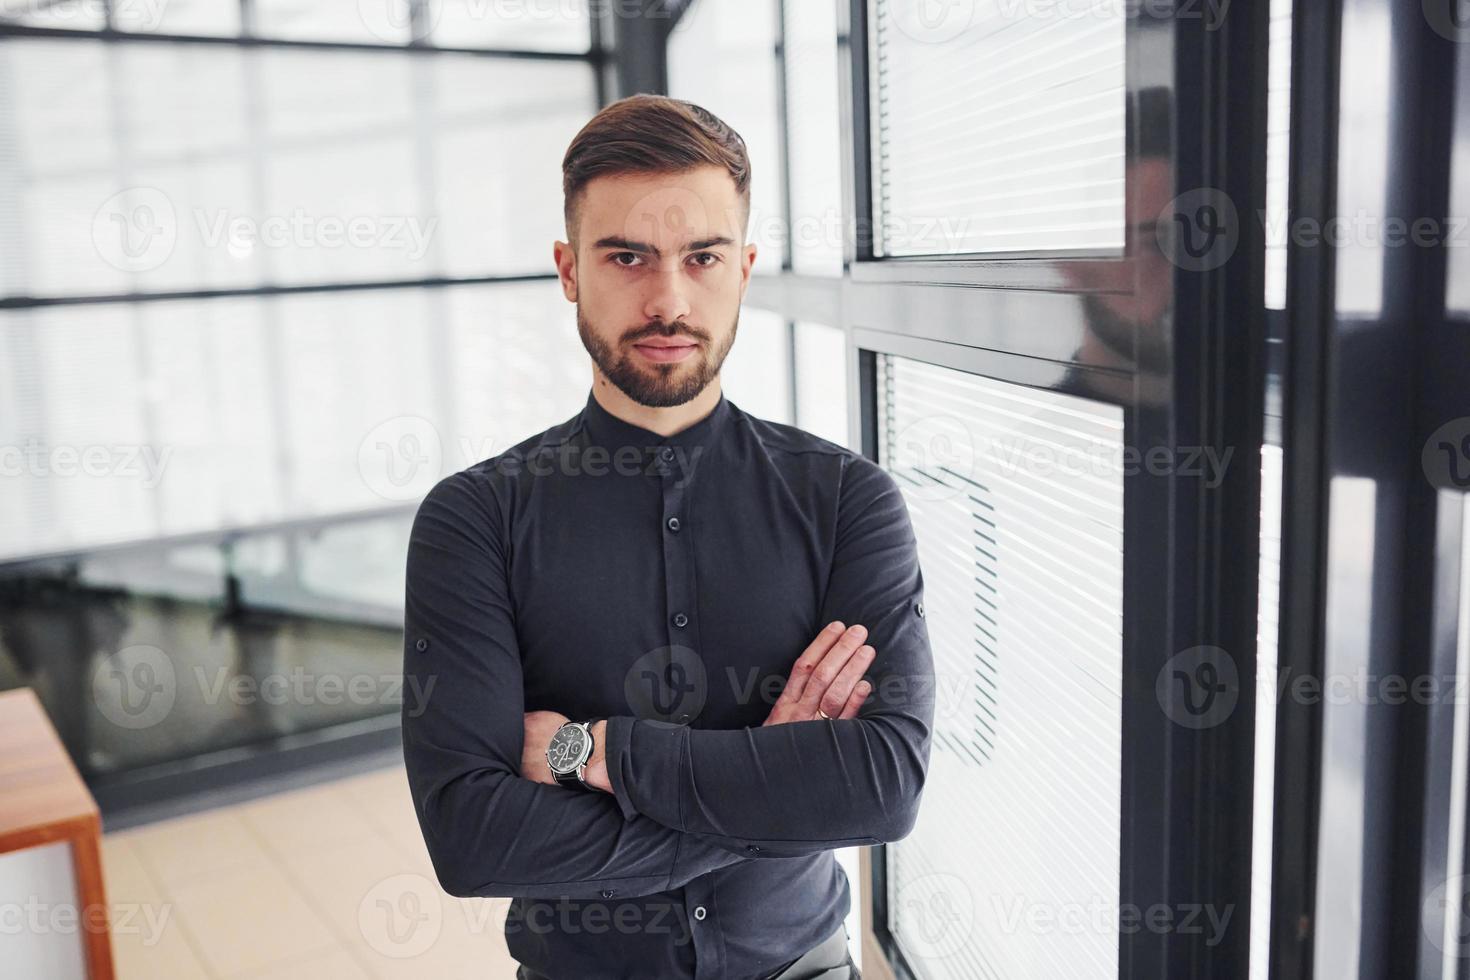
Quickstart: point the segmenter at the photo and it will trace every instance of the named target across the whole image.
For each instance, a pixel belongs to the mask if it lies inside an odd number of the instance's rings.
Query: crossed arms
[[[444,478],[430,491],[416,514],[408,548],[405,623],[405,689],[433,692],[423,703],[404,702],[402,717],[405,763],[416,812],[440,885],[457,897],[633,897],[675,889],[702,875],[738,862],[898,840],[912,829],[927,769],[934,707],[932,653],[919,605],[923,588],[911,526],[901,494],[890,476],[869,460],[854,456],[843,470],[834,561],[819,621],[863,624],[875,653],[868,674],[872,689],[855,713],[816,722],[776,723],[736,730],[704,730],[621,714],[607,719],[605,757],[612,794],[572,791],[522,776],[525,717],[520,655],[513,621],[498,503],[490,487],[468,470]],[[786,718],[801,710],[787,697]]]

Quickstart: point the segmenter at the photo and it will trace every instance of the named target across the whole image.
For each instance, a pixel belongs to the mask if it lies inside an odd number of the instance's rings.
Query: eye
[[[708,258],[714,261],[707,263],[698,263],[702,267],[708,267],[718,263],[721,257],[714,253],[703,252],[697,253],[691,257],[695,259],[704,258]]]
[[[623,257],[628,257],[636,260],[642,258],[635,253],[624,251],[613,253],[610,257],[613,262],[620,265],[625,268],[630,268],[634,266],[622,263],[617,260]]]

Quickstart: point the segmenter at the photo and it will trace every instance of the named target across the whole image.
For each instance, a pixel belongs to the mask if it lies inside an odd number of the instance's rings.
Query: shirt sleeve
[[[922,606],[923,583],[912,526],[901,491],[891,475],[866,457],[852,456],[843,469],[832,571],[818,621],[865,625],[876,656],[866,675],[874,689],[855,718],[811,721],[736,730],[701,730],[660,720],[620,716],[609,719],[606,730],[606,758],[614,794],[626,820],[646,815],[666,827],[724,841],[758,857],[783,857],[848,846],[890,842],[908,835],[914,824],[927,771],[934,712],[933,658]],[[801,651],[780,652],[793,663]]]
[[[534,782],[519,775],[524,742],[524,694],[520,654],[507,581],[502,516],[492,490],[468,470],[441,479],[421,503],[412,525],[406,563],[404,691],[402,726],[404,759],[416,813],[439,883],[456,897],[636,897],[676,888],[710,871],[748,859],[723,842],[703,840],[648,820],[627,820],[611,796]]]

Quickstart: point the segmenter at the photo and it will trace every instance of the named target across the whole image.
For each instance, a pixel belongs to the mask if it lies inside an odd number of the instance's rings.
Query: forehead
[[[581,211],[581,238],[588,242],[615,236],[671,248],[693,240],[723,235],[740,242],[742,229],[741,202],[732,177],[724,169],[711,165],[681,173],[665,174],[614,174],[598,176],[585,185]]]

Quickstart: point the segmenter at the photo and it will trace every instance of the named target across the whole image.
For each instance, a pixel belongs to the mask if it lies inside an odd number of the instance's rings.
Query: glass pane
[[[105,26],[105,7],[101,0],[61,0],[55,3],[48,0],[0,0],[0,18],[26,26],[75,30],[99,30]]]
[[[731,401],[750,414],[763,419],[789,424],[793,422],[791,400],[791,336],[789,323],[777,313],[744,307],[740,313],[736,339],[724,363],[721,373],[722,389]]]
[[[751,215],[747,241],[758,244],[755,272],[774,273],[782,267],[785,243],[779,135],[776,42],[776,10],[774,0],[737,4],[697,0],[678,22],[667,46],[669,89],[672,96],[694,102],[720,117],[743,137],[751,163]]]
[[[438,477],[476,462],[579,412],[590,384],[587,356],[577,340],[571,310],[553,281],[516,284],[40,308],[0,315],[0,444],[20,447],[25,471],[0,482],[0,511],[8,516],[0,559],[302,517],[411,505]]]
[[[595,105],[594,75],[586,64],[489,59],[465,55],[243,48],[183,43],[24,40],[0,41],[0,93],[0,218],[0,285],[5,295],[76,295],[507,274],[552,271],[551,242],[563,237],[559,158]]]
[[[843,213],[840,146],[836,9],[833,3],[788,3],[783,4],[785,27],[785,65],[787,100],[787,140],[790,172],[792,269],[800,273],[839,276],[842,272]]]
[[[252,0],[254,11],[254,30],[258,35],[295,40],[319,40],[377,44],[406,44],[411,40],[409,0],[362,0],[358,2],[319,2],[315,0]]]
[[[430,4],[429,38],[435,45],[450,47],[485,47],[574,52],[586,51],[590,48],[591,35],[587,0],[437,0]]]
[[[880,461],[902,487],[918,539],[938,688],[934,736],[924,807],[912,835],[887,847],[889,927],[921,978],[1119,976],[1116,929],[1024,928],[1039,916],[1058,924],[1092,911],[1117,922],[1121,818],[1123,409],[887,355],[878,362]]]
[[[231,36],[240,34],[240,0],[112,0],[115,29],[126,31],[186,35]]]
[[[1081,13],[1070,5],[998,2],[933,4],[926,0],[874,0],[874,181],[879,255],[933,255],[1051,250],[1113,252],[1124,246],[1125,84],[1125,5],[1098,4]]]
[[[850,446],[848,431],[848,403],[847,354],[845,336],[841,329],[818,323],[803,321],[795,324],[797,426],[842,446]]]

